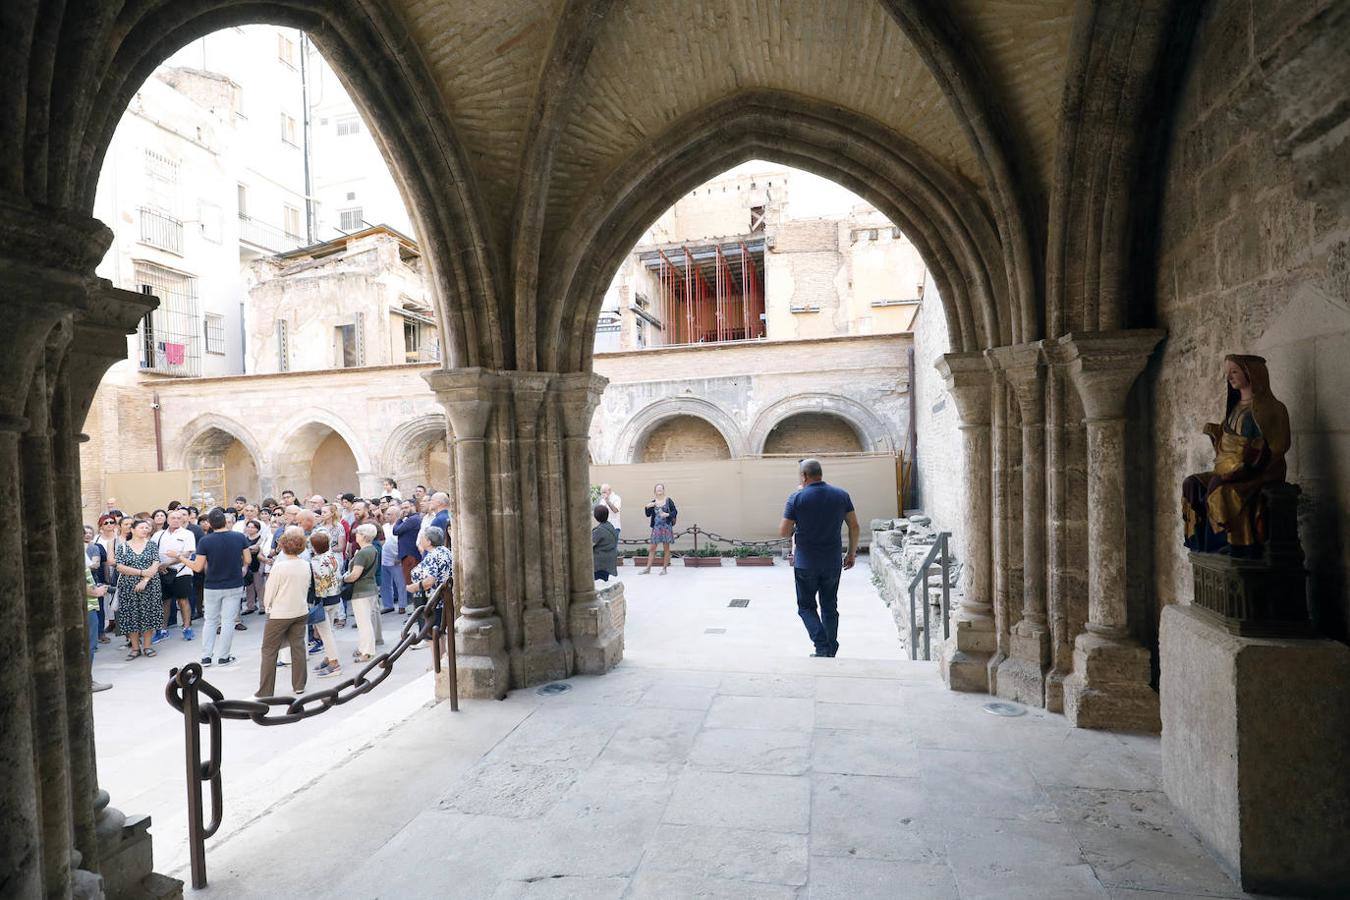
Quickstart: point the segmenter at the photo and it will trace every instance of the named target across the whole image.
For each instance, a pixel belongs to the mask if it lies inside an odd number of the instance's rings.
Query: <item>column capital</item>
[[[1044,400],[1043,387],[1045,363],[1044,340],[1022,344],[993,348],[986,352],[995,366],[1003,373],[1017,400],[1024,424],[1037,424],[1043,419]]]
[[[513,371],[501,373],[510,386],[514,401],[513,406],[518,434],[527,437],[532,436],[537,430],[540,409],[550,387],[557,375],[553,373],[541,372]]]
[[[108,369],[114,364],[126,358],[127,336],[135,333],[138,323],[159,304],[157,298],[147,294],[115,288],[108,281],[100,279],[96,287],[90,292],[88,305],[74,317],[74,339],[69,350],[68,374],[75,421],[82,427],[99,384]]]
[[[422,375],[436,394],[438,402],[445,408],[451,431],[456,441],[465,440],[482,440],[490,415],[502,392],[509,389],[509,381],[498,372],[478,367],[468,367],[455,369],[437,369]]]
[[[1067,367],[1078,391],[1088,420],[1120,419],[1124,417],[1126,400],[1131,387],[1166,332],[1159,328],[1102,332],[1088,332],[1070,333],[1058,339],[1059,355]]]
[[[962,426],[973,426],[988,425],[990,421],[990,388],[993,376],[987,359],[982,352],[945,354],[935,363],[935,367],[945,383],[952,397]]]
[[[84,278],[92,277],[96,267],[111,245],[114,233],[96,218],[67,210],[37,206],[9,196],[0,200],[0,267],[7,267],[11,263]]]
[[[553,385],[561,407],[564,436],[571,438],[588,437],[592,417],[609,379],[591,372],[578,372],[558,375]]]

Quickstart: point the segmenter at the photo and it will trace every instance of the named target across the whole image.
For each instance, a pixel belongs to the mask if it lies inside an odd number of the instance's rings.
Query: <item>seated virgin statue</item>
[[[1242,557],[1258,557],[1267,538],[1267,517],[1261,490],[1267,484],[1284,482],[1287,470],[1285,457],[1290,445],[1290,429],[1287,408],[1271,394],[1267,364],[1261,356],[1229,355],[1224,359],[1224,375],[1227,385],[1227,399],[1223,423],[1207,423],[1202,431],[1210,438],[1215,450],[1214,470],[1188,476],[1182,485],[1185,544],[1192,551],[1226,553]]]

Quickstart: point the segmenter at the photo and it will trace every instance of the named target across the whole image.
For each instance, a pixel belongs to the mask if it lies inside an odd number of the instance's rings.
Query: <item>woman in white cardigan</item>
[[[279,542],[280,554],[273,563],[266,585],[264,603],[267,619],[263,637],[259,688],[255,696],[274,696],[278,652],[283,643],[289,643],[293,693],[299,695],[304,691],[307,675],[305,638],[308,609],[307,597],[312,574],[308,562],[300,556],[306,548],[306,535],[299,526],[289,526],[283,533]]]

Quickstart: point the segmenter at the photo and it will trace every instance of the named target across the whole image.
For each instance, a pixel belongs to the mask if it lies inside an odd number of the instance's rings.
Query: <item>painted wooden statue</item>
[[[1227,385],[1227,399],[1223,423],[1207,423],[1203,430],[1213,443],[1215,453],[1214,470],[1188,476],[1182,484],[1185,545],[1193,551],[1226,553],[1241,557],[1258,556],[1267,537],[1267,518],[1261,493],[1263,485],[1284,482],[1286,474],[1285,456],[1290,446],[1290,429],[1287,408],[1271,393],[1268,369],[1262,356],[1228,355],[1224,362],[1224,375]]]

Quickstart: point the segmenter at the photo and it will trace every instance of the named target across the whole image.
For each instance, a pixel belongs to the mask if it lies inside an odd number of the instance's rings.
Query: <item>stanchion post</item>
[[[207,887],[204,826],[202,821],[201,748],[199,725],[199,699],[196,678],[179,680],[188,682],[182,687],[186,769],[186,777],[191,874],[193,888],[199,890]]]

